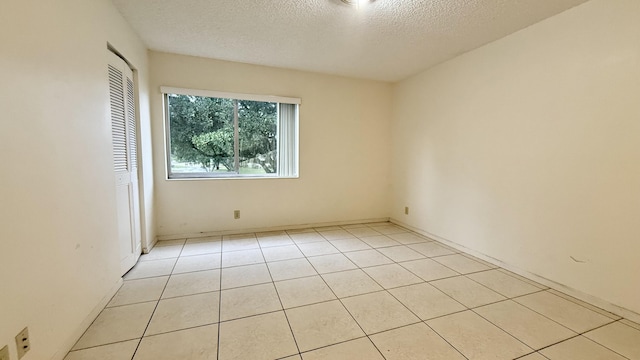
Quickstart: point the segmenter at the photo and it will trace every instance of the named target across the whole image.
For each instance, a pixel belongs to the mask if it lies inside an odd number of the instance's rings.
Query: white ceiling
[[[582,0],[378,0],[362,9],[351,8],[334,0],[112,0],[117,7],[150,49],[159,51],[354,77],[390,81],[398,81],[443,61],[519,30],[586,1]]]

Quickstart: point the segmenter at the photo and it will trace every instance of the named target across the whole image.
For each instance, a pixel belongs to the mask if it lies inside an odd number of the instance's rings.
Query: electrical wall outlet
[[[234,210],[234,219],[240,219],[240,210]]]
[[[409,207],[405,207],[404,210],[405,215],[409,215]]]
[[[18,357],[18,360],[22,358],[30,349],[30,342],[28,330],[28,327],[26,327],[15,337]]]
[[[8,348],[8,346],[4,346],[1,350],[0,348],[0,360],[10,360],[10,356]]]

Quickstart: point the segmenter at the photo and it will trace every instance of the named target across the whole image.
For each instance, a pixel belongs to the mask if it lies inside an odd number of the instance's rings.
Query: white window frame
[[[240,179],[283,179],[299,178],[299,108],[301,104],[301,98],[237,93],[161,86],[160,90],[163,97],[163,102],[165,130],[165,151],[167,180]],[[205,172],[197,173],[171,173],[171,134],[168,103],[166,96],[170,94],[217,98],[222,98],[253,101],[278,103],[278,131],[277,135],[278,157],[278,172],[273,174],[265,174],[209,173]],[[289,142],[281,141],[280,131],[283,124],[280,114],[280,104],[295,105],[295,114],[289,127],[289,132],[293,132],[293,138]],[[233,134],[236,142],[237,142],[237,134]],[[289,166],[280,166],[286,162]],[[290,129],[291,124],[295,129]],[[282,172],[283,167],[287,172]]]

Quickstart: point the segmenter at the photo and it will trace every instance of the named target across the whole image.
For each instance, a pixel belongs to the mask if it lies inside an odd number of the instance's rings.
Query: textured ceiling
[[[582,0],[379,0],[360,9],[351,8],[335,0],[112,0],[150,49],[159,51],[354,77],[391,81],[398,81],[448,59],[514,32],[586,1]]]

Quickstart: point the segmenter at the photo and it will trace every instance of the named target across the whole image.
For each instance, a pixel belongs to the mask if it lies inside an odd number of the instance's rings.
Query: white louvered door
[[[108,67],[110,104],[116,195],[118,227],[118,239],[120,247],[121,274],[123,275],[135,265],[141,253],[141,237],[138,180],[135,96],[132,71],[126,63],[113,53],[109,53],[110,59]]]

